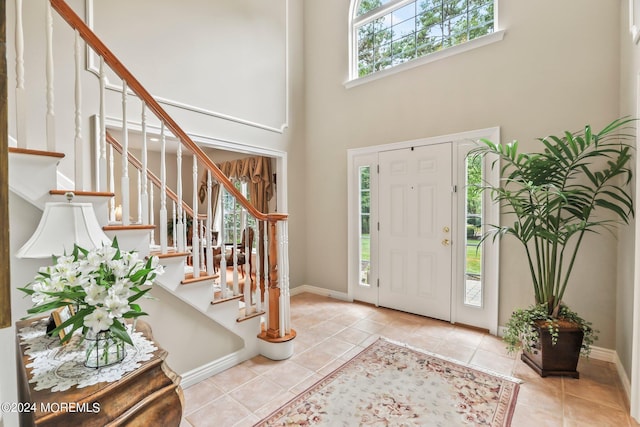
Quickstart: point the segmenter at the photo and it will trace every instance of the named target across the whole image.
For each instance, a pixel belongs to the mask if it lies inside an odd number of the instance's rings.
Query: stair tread
[[[66,193],[70,192],[77,196],[85,196],[102,197],[106,197],[110,198],[115,196],[115,193],[111,192],[86,191],[70,190],[54,189],[49,191],[50,195],[66,195]]]
[[[262,310],[239,318],[235,320],[238,322],[242,322],[265,314],[267,313],[263,310]]]
[[[24,148],[12,147],[8,148],[9,153],[24,154],[36,155],[41,156],[60,158],[65,158],[65,153],[52,152],[41,150],[28,149]]]
[[[156,228],[156,225],[133,224],[127,225],[111,224],[102,227],[104,231],[111,231],[134,230],[152,230]]]
[[[193,277],[193,274],[191,273],[185,275],[185,279],[181,281],[181,284],[187,285],[185,284],[195,283],[203,281],[215,279],[219,277],[220,276],[216,274],[212,275],[207,275],[206,272],[202,272],[200,276],[201,277]]]
[[[243,294],[239,294],[231,297],[211,301],[212,306],[213,305],[220,304],[226,302],[243,298]]]
[[[171,251],[164,254],[161,253],[157,251],[154,251],[150,252],[149,256],[155,256],[161,259],[166,258],[181,257],[185,257],[191,255],[191,253],[189,252],[177,252]]]

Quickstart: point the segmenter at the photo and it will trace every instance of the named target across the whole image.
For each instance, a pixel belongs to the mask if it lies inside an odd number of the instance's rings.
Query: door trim
[[[373,304],[378,305],[377,287],[376,285],[378,276],[377,267],[372,269],[373,283],[367,295],[359,291],[359,255],[358,180],[358,168],[365,164],[371,165],[372,169],[377,168],[377,156],[379,152],[447,142],[452,142],[454,154],[458,152],[458,142],[476,141],[483,138],[496,142],[500,142],[500,127],[493,127],[464,132],[386,144],[365,147],[347,150],[348,228],[347,241],[348,279],[347,298],[351,301],[356,299]],[[496,244],[491,250],[491,259],[486,266],[491,282],[490,290],[485,297],[491,319],[488,323],[489,332],[496,335],[498,331],[499,265],[499,249]],[[457,267],[452,267],[455,271],[453,276],[451,308],[451,323],[456,323],[458,319],[458,311],[455,306],[459,291],[457,290],[460,274]],[[492,224],[499,224],[499,209],[493,209],[486,218],[486,222]],[[377,227],[372,227],[371,235],[372,245],[377,241]],[[378,220],[378,213],[374,211],[372,202],[371,222],[376,224]],[[460,265],[454,251],[452,262],[454,266]],[[371,182],[372,192],[375,184],[375,191],[378,192],[377,179]],[[457,162],[453,162],[454,180],[457,175]],[[457,232],[454,244],[459,244],[461,234]],[[489,174],[492,170],[486,159],[485,169]],[[485,200],[486,206],[490,206],[487,193]],[[453,202],[456,210],[457,203]],[[372,253],[377,252],[372,249]]]

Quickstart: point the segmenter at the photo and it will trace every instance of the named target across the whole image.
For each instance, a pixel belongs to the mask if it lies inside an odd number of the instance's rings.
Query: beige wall
[[[629,226],[621,229],[619,233],[618,248],[618,286],[616,312],[616,351],[628,377],[631,378],[632,350],[634,286],[635,248],[635,220]],[[620,115],[627,115],[638,117],[638,81],[640,70],[640,53],[639,46],[633,43],[629,25],[629,12],[626,1],[621,1],[620,36],[621,43],[620,72]],[[638,157],[636,152],[634,167],[636,174]],[[636,213],[638,208],[636,195]],[[637,195],[637,188],[633,190]],[[640,17],[639,11],[635,14]]]
[[[346,149],[460,132],[500,125],[503,141],[519,138],[527,149],[534,149],[532,138],[567,129],[575,130],[590,122],[597,129],[618,116],[620,10],[618,2],[583,0],[522,2],[499,1],[499,24],[507,32],[503,41],[349,89],[342,86],[348,76],[347,18],[349,9],[349,0],[331,2],[308,0],[305,4],[305,59],[307,154],[307,284],[347,292],[347,196]],[[601,332],[600,346],[613,348],[615,344],[616,241],[606,236],[591,239],[577,263],[574,287],[566,294],[567,303],[591,320]],[[534,302],[530,285],[522,273],[526,268],[520,247],[506,239],[502,246],[500,281],[500,323],[504,324],[512,309]]]

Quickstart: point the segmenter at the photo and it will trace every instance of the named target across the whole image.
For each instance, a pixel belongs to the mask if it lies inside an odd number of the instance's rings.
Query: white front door
[[[451,320],[452,252],[452,143],[442,143],[382,152],[379,153],[379,246],[379,305],[444,320]]]

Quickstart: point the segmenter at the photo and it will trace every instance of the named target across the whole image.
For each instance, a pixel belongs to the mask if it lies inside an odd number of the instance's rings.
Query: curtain
[[[262,156],[258,156],[224,162],[217,165],[224,175],[233,180],[247,181],[249,201],[259,211],[263,213],[268,213],[268,206],[269,202],[273,196],[275,188],[274,184],[270,158]],[[214,181],[212,188],[212,208],[214,216],[218,205],[219,191],[219,184]],[[207,171],[205,171],[199,189],[199,198],[201,203],[204,203],[206,199],[207,183]]]

